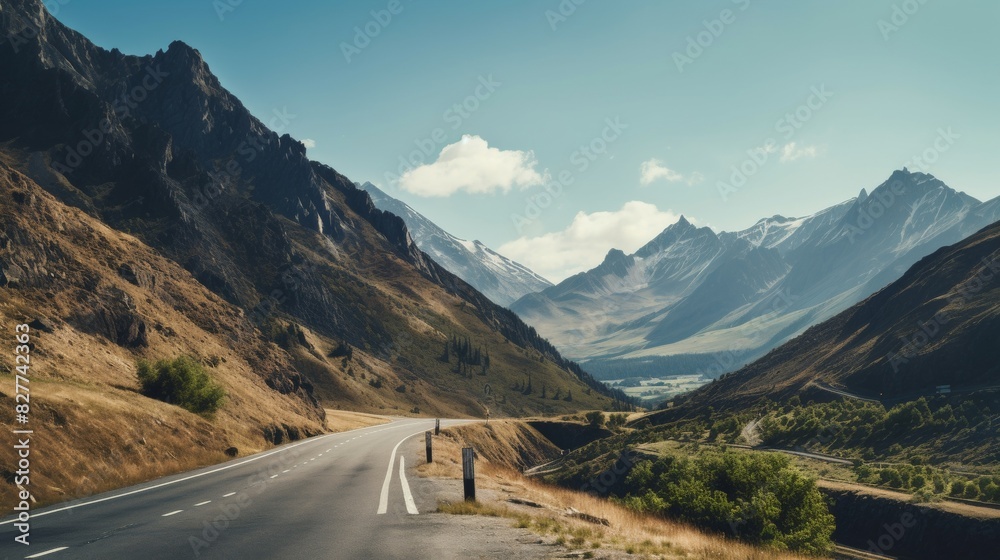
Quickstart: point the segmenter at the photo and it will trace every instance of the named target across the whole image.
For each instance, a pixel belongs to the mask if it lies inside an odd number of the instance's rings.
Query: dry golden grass
[[[51,285],[4,287],[0,301],[0,331],[13,334],[15,325],[45,316],[53,327],[53,332],[31,331],[30,418],[27,428],[33,429],[31,492],[38,505],[69,500],[228,459],[224,451],[232,445],[244,456],[271,446],[264,436],[265,426],[303,435],[323,432],[322,411],[295,394],[281,394],[268,386],[260,373],[279,370],[288,361],[279,348],[259,340],[243,313],[206,289],[187,271],[132,236],[111,229],[81,211],[64,206],[22,174],[0,163],[0,220],[7,234],[18,240],[17,250],[43,264],[51,279]],[[185,353],[208,362],[210,375],[224,387],[227,394],[222,409],[209,418],[139,395],[135,370],[137,360],[172,358]],[[122,293],[147,326],[148,346],[136,348],[119,347],[92,327],[91,310],[80,302],[91,294]],[[14,426],[13,336],[0,338],[0,422]],[[155,280],[131,284],[117,273],[121,264],[130,263]],[[0,447],[0,465],[17,464],[11,446]],[[12,191],[29,194],[24,204],[13,202]]]
[[[340,432],[384,424],[390,422],[390,418],[378,415],[331,409],[326,409],[326,427],[329,432]]]
[[[477,463],[477,503],[458,502],[439,504],[439,511],[453,514],[510,517],[515,526],[525,528],[548,538],[549,542],[580,551],[600,549],[602,557],[632,556],[651,558],[703,560],[803,560],[808,557],[750,546],[720,536],[708,534],[689,525],[638,513],[594,495],[551,485],[525,476],[511,466],[492,462],[479,449],[480,442],[487,442],[494,450],[517,447],[501,441],[504,436],[521,432],[512,420],[504,428],[491,431],[481,424],[463,426],[460,431],[453,428],[442,431],[442,437],[435,441],[435,464],[422,465],[416,469],[423,476],[446,478],[461,478],[460,447],[475,446],[480,459]],[[567,516],[573,510],[608,520],[610,527]],[[512,498],[529,501],[544,506],[540,508],[511,503]]]

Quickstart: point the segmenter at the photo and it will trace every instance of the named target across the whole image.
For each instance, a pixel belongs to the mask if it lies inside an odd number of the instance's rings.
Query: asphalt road
[[[446,516],[427,516],[437,505],[431,482],[411,475],[418,436],[433,428],[433,420],[400,419],[387,424],[294,442],[264,453],[106,493],[66,505],[55,505],[32,513],[29,547],[13,542],[16,534],[11,516],[0,522],[0,558],[93,559],[203,559],[422,558],[452,558]],[[443,428],[463,421],[442,421]]]

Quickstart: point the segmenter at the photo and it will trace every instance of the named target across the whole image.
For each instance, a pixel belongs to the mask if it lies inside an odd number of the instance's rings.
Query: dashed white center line
[[[211,503],[211,500],[208,500],[201,502],[194,505],[194,507],[199,507],[206,504]]]
[[[167,513],[163,514],[162,517],[166,517],[174,515],[182,512],[184,510],[177,510]]]
[[[60,547],[28,556],[24,557],[27,559],[39,558],[40,557],[67,549],[69,547]]]
[[[269,478],[273,479],[277,477],[278,475],[276,474],[274,475],[273,475]]]
[[[236,494],[236,492],[231,492],[226,494],[225,494],[221,497],[228,497],[232,496]]]
[[[288,470],[284,470],[283,473],[287,473],[290,472],[290,469],[286,469]]]

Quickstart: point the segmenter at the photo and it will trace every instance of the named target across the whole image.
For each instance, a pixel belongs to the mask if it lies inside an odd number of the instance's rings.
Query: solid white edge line
[[[24,558],[29,559],[37,558],[53,553],[68,549],[68,547],[59,547],[46,551],[28,556]]]
[[[379,515],[385,514],[388,506],[388,496],[392,473],[392,468],[395,463],[395,456],[400,445],[407,440],[426,431],[425,429],[405,437],[396,444],[391,453],[386,475],[382,486],[377,513]]]
[[[170,516],[183,512],[183,510],[176,510],[171,512],[163,514],[161,517],[166,517]]]
[[[83,507],[132,495],[187,481],[193,479],[241,466],[293,448],[333,436],[342,435],[350,432],[339,432],[328,434],[277,449],[265,454],[250,458],[242,462],[224,466],[216,469],[147,487],[140,488],[127,492],[78,504],[71,505],[56,509],[32,514],[32,518],[35,518]],[[17,522],[17,517],[9,520],[0,522],[0,526]],[[414,423],[409,422],[396,427],[403,427]],[[371,428],[358,428],[363,430]]]
[[[399,474],[405,502],[408,514],[414,515],[419,514],[412,495],[405,475],[404,464],[404,456],[400,454]]]

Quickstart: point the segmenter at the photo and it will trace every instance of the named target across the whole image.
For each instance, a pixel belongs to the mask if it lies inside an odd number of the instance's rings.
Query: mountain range
[[[948,386],[947,394],[961,398],[978,391],[996,403],[1000,381],[1000,348],[995,341],[1000,328],[1000,224],[993,224],[958,243],[946,246],[919,260],[898,279],[854,306],[808,329],[799,336],[773,350],[760,359],[690,394],[691,404],[737,410],[764,397],[779,402],[797,394],[817,399],[846,396],[890,403],[898,403],[941,394],[940,387]],[[995,433],[989,435],[997,455]],[[831,388],[847,395],[829,393]]]
[[[358,186],[369,194],[377,208],[401,217],[405,223],[410,234],[417,246],[439,264],[480,291],[494,302],[506,307],[526,294],[538,292],[550,287],[551,283],[526,267],[503,256],[476,240],[472,242],[455,237],[403,202],[388,195],[370,182]]]
[[[44,500],[100,490],[226,458],[223,451],[251,452],[326,430],[325,410],[337,408],[406,415],[518,415],[613,407],[618,395],[568,360],[515,315],[436,263],[415,244],[402,219],[375,207],[369,194],[332,168],[308,159],[305,145],[283,132],[293,116],[278,108],[261,121],[221,84],[197,50],[179,41],[152,55],[132,56],[99,47],[53,18],[40,0],[4,0],[0,14],[0,62],[0,320],[5,326],[31,325],[33,418],[52,429],[38,430],[36,445],[52,451],[35,495]],[[228,395],[216,414],[204,416],[138,394],[137,363],[186,356],[202,364]],[[0,360],[0,374],[13,372],[13,357]],[[9,448],[0,455],[7,465],[15,460]],[[4,419],[13,425],[12,406],[4,408]]]
[[[630,256],[613,249],[598,267],[567,279],[553,287],[521,298],[510,307],[569,356],[586,362],[595,375],[618,376],[624,370],[667,373],[693,373],[695,369],[713,377],[738,368],[821,321],[857,303],[900,276],[911,265],[938,248],[956,242],[1000,218],[1000,198],[985,203],[953,189],[931,175],[901,169],[871,191],[803,218],[772,216],[742,231],[717,233],[706,227],[697,227],[683,217]]]

